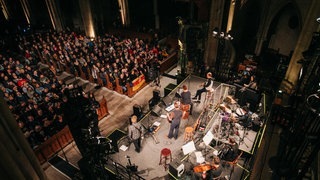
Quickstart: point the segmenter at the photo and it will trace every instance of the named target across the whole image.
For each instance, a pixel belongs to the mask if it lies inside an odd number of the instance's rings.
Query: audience
[[[132,85],[132,81],[143,73],[147,80],[151,64],[155,61],[160,61],[168,56],[166,49],[158,45],[158,38],[154,38],[151,42],[136,38],[123,38],[108,34],[107,33],[92,40],[85,36],[74,32],[58,32],[52,31],[44,34],[37,33],[27,36],[17,35],[16,39],[20,52],[14,52],[11,54],[0,54],[0,95],[4,98],[17,121],[19,127],[29,142],[32,148],[35,148],[57,132],[64,128],[66,124],[62,111],[64,104],[63,97],[63,93],[66,86],[56,78],[63,71],[67,71],[76,76],[80,76],[82,72],[88,81],[91,76],[96,84],[100,78],[104,87],[107,83],[106,75],[108,75],[111,83],[115,86],[115,79],[119,78],[120,85],[125,93],[127,90],[126,83]],[[45,63],[49,68],[42,68],[40,62]]]

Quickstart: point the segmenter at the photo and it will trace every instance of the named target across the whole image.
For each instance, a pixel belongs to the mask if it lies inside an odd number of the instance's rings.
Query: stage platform
[[[160,103],[155,106],[144,115],[140,122],[146,129],[145,137],[142,141],[142,148],[140,153],[135,152],[134,147],[125,136],[126,129],[120,131],[121,137],[117,138],[117,147],[120,151],[107,156],[107,160],[106,169],[112,173],[117,174],[117,170],[113,166],[117,163],[126,167],[129,163],[128,156],[132,164],[138,167],[136,174],[145,179],[192,179],[193,166],[199,165],[196,155],[202,154],[206,162],[212,160],[215,150],[224,143],[228,144],[230,138],[234,138],[239,145],[239,149],[243,151],[243,155],[235,166],[233,172],[231,167],[225,166],[222,176],[228,179],[243,179],[248,177],[249,173],[246,169],[246,158],[250,157],[259,141],[259,135],[262,130],[258,127],[257,129],[238,127],[237,133],[225,135],[222,129],[220,113],[221,109],[217,108],[223,101],[226,96],[235,96],[235,90],[232,86],[224,84],[218,82],[214,82],[214,86],[216,90],[213,96],[207,98],[204,92],[200,103],[194,103],[193,112],[188,118],[181,121],[178,139],[168,139],[167,136],[169,131],[170,125],[165,116],[167,112],[166,109],[173,102],[180,99],[174,94],[181,92],[181,88],[183,84],[187,85],[194,96],[196,91],[201,83],[206,80],[195,76],[188,76],[182,83],[177,85],[166,97],[161,97]],[[166,168],[163,164],[159,165],[161,156],[161,151],[165,148],[170,149],[173,163],[183,164],[184,169],[180,178],[171,169],[177,166],[170,165]],[[193,140],[187,141],[184,139],[185,127],[192,127],[196,129],[194,133]],[[184,149],[191,143],[196,148],[186,155]],[[211,131],[212,137],[208,142],[204,142],[204,137]],[[151,132],[156,128],[156,132]]]

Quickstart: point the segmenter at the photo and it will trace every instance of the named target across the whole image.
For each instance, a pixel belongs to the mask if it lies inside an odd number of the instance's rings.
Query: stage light
[[[316,20],[319,24],[320,22],[320,18],[319,16]]]
[[[278,93],[282,94],[280,93],[284,92],[282,90],[278,90]]]

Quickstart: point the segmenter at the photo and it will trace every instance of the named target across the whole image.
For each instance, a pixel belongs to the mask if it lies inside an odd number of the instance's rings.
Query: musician
[[[216,179],[220,177],[223,171],[223,170],[220,159],[218,156],[214,156],[212,162],[210,163],[206,163],[202,165],[197,165],[199,166],[194,167],[194,173],[195,177],[192,179],[202,179],[209,180]]]
[[[167,137],[170,139],[173,137],[176,139],[178,138],[180,122],[181,122],[181,118],[184,116],[185,112],[181,111],[180,108],[180,104],[177,100],[175,103],[174,101],[174,110],[172,112],[168,113],[167,112],[167,117],[170,123],[170,128],[169,133]]]
[[[187,86],[185,85],[183,85],[183,92],[181,94],[181,103],[184,105],[190,105],[190,107],[189,114],[192,115],[193,104],[191,98],[191,92],[189,91]]]
[[[225,150],[222,152],[225,152],[221,154],[221,159],[223,159],[223,160],[231,162],[235,160],[239,154],[239,147],[238,142],[237,144],[234,138],[229,138],[229,144],[225,146]]]
[[[191,98],[198,101],[202,100],[201,99],[201,94],[204,92],[209,92],[213,90],[213,82],[212,73],[210,72],[208,72],[206,76],[207,78],[206,82],[201,85],[202,87],[202,88],[197,90],[195,97]]]
[[[136,115],[133,115],[131,118],[131,125],[129,125],[128,130],[128,136],[131,142],[133,142],[133,143],[135,147],[135,151],[139,153],[141,148],[141,140],[143,137],[143,128],[139,122],[137,122],[137,118],[138,119]]]

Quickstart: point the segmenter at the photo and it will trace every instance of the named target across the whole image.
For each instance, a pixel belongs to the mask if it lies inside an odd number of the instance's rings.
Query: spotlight
[[[278,90],[278,93],[282,94],[280,93],[284,92],[282,90]]]
[[[319,24],[320,22],[320,18],[319,16],[316,20]]]

